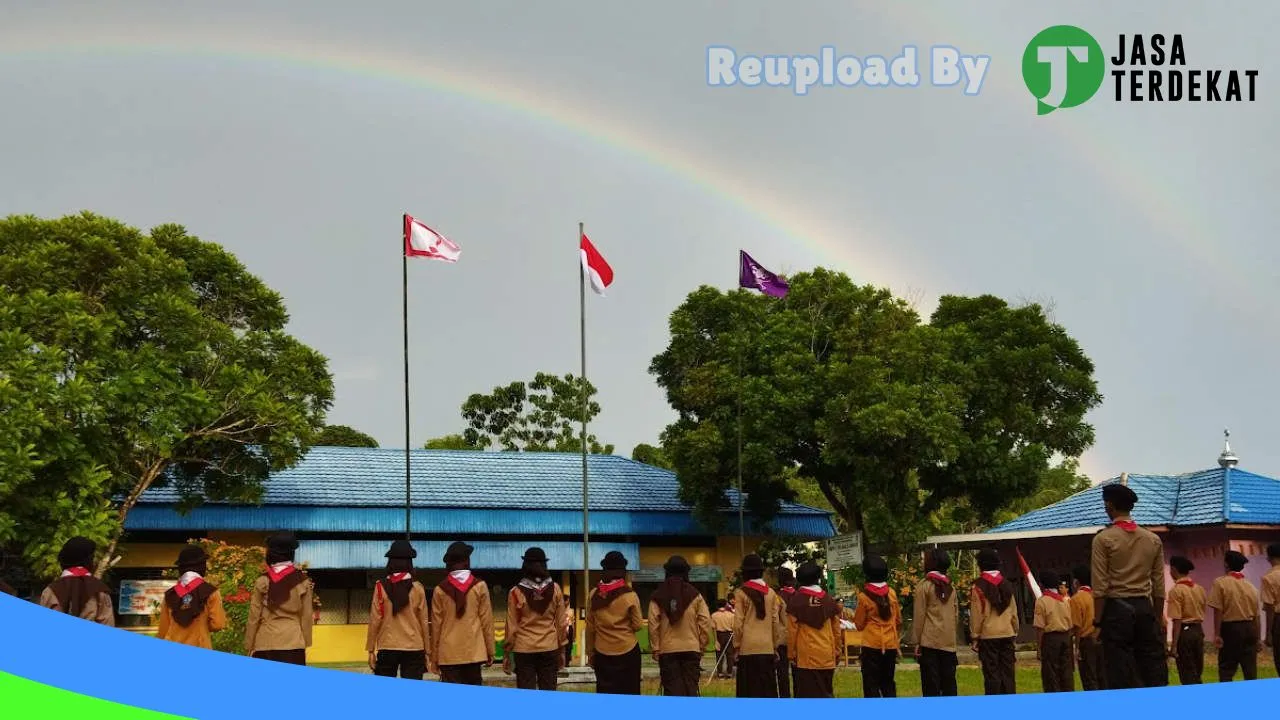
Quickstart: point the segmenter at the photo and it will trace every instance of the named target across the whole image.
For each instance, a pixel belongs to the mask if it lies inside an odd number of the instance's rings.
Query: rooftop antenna
[[[1127,486],[1128,482],[1128,472],[1122,472],[1119,481],[1122,486]]]

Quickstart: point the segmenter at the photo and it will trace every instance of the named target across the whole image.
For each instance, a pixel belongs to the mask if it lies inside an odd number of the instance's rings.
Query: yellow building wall
[[[173,567],[177,560],[179,554],[186,545],[179,543],[140,543],[120,545],[119,553],[122,559],[115,567],[119,568],[166,568]]]
[[[357,625],[317,625],[313,627],[313,639],[312,646],[307,653],[308,664],[365,663],[368,656],[366,650],[367,624]]]

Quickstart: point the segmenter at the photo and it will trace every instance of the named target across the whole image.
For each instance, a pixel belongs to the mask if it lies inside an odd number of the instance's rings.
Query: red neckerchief
[[[451,572],[447,577],[447,581],[460,592],[465,594],[476,583],[476,576],[473,574],[469,574],[465,583],[458,582]]]
[[[1228,573],[1231,577],[1241,580],[1245,579],[1245,575],[1241,572],[1232,571]]]
[[[185,597],[197,588],[204,584],[204,580],[198,577],[193,579],[190,584],[186,585],[179,583],[175,585],[173,589],[179,598],[183,598]]]
[[[388,576],[388,581],[391,583],[397,583],[405,580],[410,578],[411,574],[408,572],[404,572],[400,573],[396,573]]]
[[[755,579],[746,581],[745,585],[753,588],[762,593],[767,595],[769,588],[767,584],[762,579]]]
[[[296,568],[293,564],[286,566],[284,570],[277,572],[272,566],[268,565],[266,568],[266,574],[272,582],[278,582],[284,578],[295,572]]]
[[[625,585],[626,581],[625,578],[620,578],[608,583],[602,581],[598,583],[597,594],[605,594],[618,589]]]
[[[1044,596],[1059,601],[1063,601],[1062,595],[1056,591],[1050,590],[1043,590],[1042,593]]]
[[[779,592],[784,595],[793,595],[796,591],[795,587],[787,586],[783,586],[779,588]]]
[[[935,571],[931,571],[926,575],[929,579],[948,585],[951,583],[949,577],[942,573]]]
[[[1137,523],[1131,520],[1116,520],[1113,524],[1126,532],[1135,532],[1138,526]]]
[[[1002,572],[998,571],[983,571],[981,574],[981,578],[993,585],[1000,585],[1003,580]]]
[[[812,597],[816,597],[821,598],[826,597],[826,592],[822,590],[815,591],[802,587],[798,591],[802,594]]]
[[[873,594],[882,597],[886,596],[890,590],[887,584],[881,587],[877,587],[870,583],[864,584],[864,590],[870,594]]]
[[[83,567],[78,566],[76,567],[68,568],[64,571],[68,576],[75,577],[85,577],[91,574],[89,570]]]
[[[1189,578],[1184,578],[1176,581],[1176,584],[1185,586],[1190,587],[1195,587],[1195,582]]]
[[[1079,592],[1092,593],[1092,590],[1090,586],[1082,586],[1079,588]]]

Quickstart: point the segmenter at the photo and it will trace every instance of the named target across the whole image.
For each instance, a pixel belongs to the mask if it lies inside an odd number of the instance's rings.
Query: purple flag
[[[740,251],[740,287],[759,290],[766,295],[777,298],[783,297],[787,294],[789,287],[786,281],[781,277],[767,270],[744,251]]]

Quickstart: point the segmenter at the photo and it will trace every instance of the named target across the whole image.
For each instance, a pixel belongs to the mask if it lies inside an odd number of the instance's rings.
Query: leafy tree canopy
[[[467,438],[460,434],[452,434],[428,440],[424,445],[424,449],[433,450],[474,450],[478,449],[467,440]]]
[[[380,444],[372,437],[346,425],[328,425],[323,428],[315,442],[316,446],[378,448]]]
[[[334,391],[325,358],[283,331],[288,318],[280,296],[251,274],[228,251],[190,235],[179,225],[163,225],[146,234],[112,220],[86,213],[52,221],[22,215],[0,220],[0,544],[20,547],[32,569],[53,574],[57,550],[70,535],[85,535],[106,545],[99,574],[113,553],[127,515],[147,488],[173,482],[188,507],[205,499],[257,502],[267,473],[294,465],[317,436]]]
[[[865,532],[869,541],[892,540],[937,522],[954,502],[962,502],[985,522],[1011,500],[1035,492],[1052,455],[1077,456],[1093,442],[1093,431],[1083,416],[1101,401],[1092,377],[1093,365],[1063,328],[1048,321],[1038,306],[1013,307],[995,297],[944,297],[927,324],[906,302],[879,288],[855,285],[847,276],[820,268],[790,278],[791,290],[783,299],[706,287],[694,291],[670,317],[670,343],[649,368],[678,416],[663,434],[663,447],[680,476],[682,499],[693,506],[705,522],[715,523],[737,473],[739,416],[742,435],[742,474],[750,512],[764,520],[775,515],[779,501],[794,499],[807,483],[814,485],[848,528]]]
[[[597,390],[593,385],[571,374],[559,376],[539,371],[531,382],[516,381],[504,386],[495,387],[490,394],[472,394],[462,406],[462,415],[469,425],[462,435],[470,446],[480,449],[496,448],[514,451],[582,452],[580,430],[583,414],[583,390],[587,397],[587,423],[599,414],[600,406],[593,398]],[[594,434],[587,437],[588,452],[595,454],[612,454],[615,446],[600,444]]]
[[[646,464],[670,470],[673,469],[671,464],[663,449],[646,443],[641,443],[634,447],[631,455],[631,459]]]

